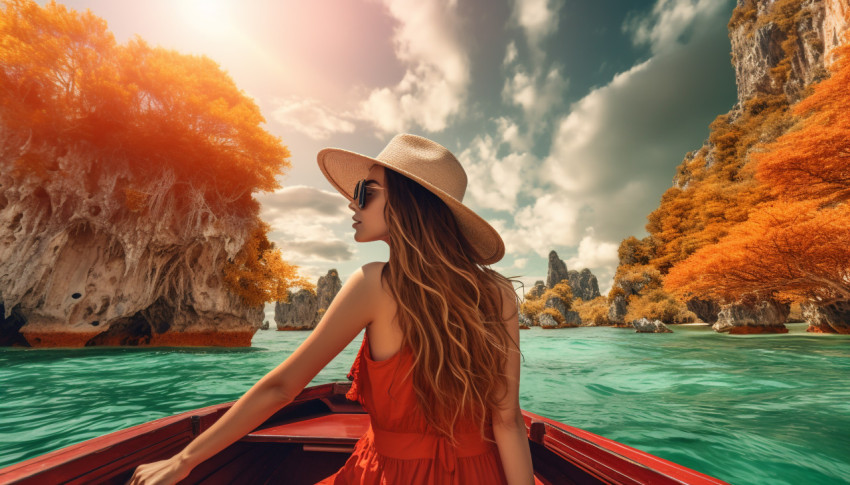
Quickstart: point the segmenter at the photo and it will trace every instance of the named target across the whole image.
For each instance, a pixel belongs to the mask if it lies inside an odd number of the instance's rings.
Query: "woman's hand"
[[[169,459],[159,461],[141,465],[137,467],[133,475],[126,485],[169,485],[176,484],[191,473],[191,468],[185,464],[178,454]]]

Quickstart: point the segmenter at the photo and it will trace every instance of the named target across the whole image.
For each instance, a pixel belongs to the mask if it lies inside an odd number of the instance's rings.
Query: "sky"
[[[87,9],[105,20],[121,44],[138,35],[152,45],[213,58],[257,104],[267,121],[266,130],[280,137],[291,153],[291,168],[280,178],[281,190],[255,194],[262,206],[261,217],[272,225],[271,239],[282,251],[284,257],[314,281],[333,267],[343,280],[365,263],[388,259],[385,242],[355,243],[347,201],[323,178],[315,159],[321,147],[338,147],[375,157],[396,133],[414,133],[440,142],[457,156],[470,178],[463,202],[497,228],[505,241],[506,256],[491,267],[528,285],[546,278],[549,251],[555,250],[571,270],[590,269],[597,277],[603,295],[611,288],[619,243],[628,236],[645,237],[646,216],[656,208],[686,152],[700,148],[709,133],[708,124],[736,103],[736,89],[726,25],[736,2],[729,0],[150,0],[139,2],[104,0],[71,0],[60,3],[79,11]]]

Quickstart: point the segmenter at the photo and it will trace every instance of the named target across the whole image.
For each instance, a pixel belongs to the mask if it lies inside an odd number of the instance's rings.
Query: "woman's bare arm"
[[[526,428],[523,420],[519,403],[520,357],[518,348],[509,348],[506,370],[507,378],[507,391],[499,406],[500,409],[494,410],[493,428],[494,436],[507,480],[510,485],[525,485],[534,483],[532,463]],[[514,294],[512,290],[506,290],[503,295],[504,303],[503,317],[509,334],[514,341],[519,343],[519,334],[518,311]]]
[[[174,483],[188,475],[192,468],[219,452],[257,427],[278,410],[293,400],[304,387],[373,319],[374,303],[380,290],[380,270],[383,263],[370,263],[355,272],[340,290],[310,336],[282,363],[263,377],[253,386],[212,426],[197,437],[182,451],[170,459],[138,467],[130,483],[134,484],[151,483]]]

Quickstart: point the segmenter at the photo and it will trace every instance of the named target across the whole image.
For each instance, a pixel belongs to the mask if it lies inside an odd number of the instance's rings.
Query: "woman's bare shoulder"
[[[379,261],[367,263],[360,268],[364,279],[368,286],[377,293],[388,293],[385,279],[382,284],[382,277],[383,269],[387,263]]]
[[[367,263],[360,267],[360,271],[362,271],[364,277],[367,281],[374,282],[379,281],[380,279],[383,268],[387,263],[379,261]]]
[[[361,268],[364,272],[364,273],[369,272],[378,272],[378,274],[387,263],[380,261],[375,261],[368,263],[364,264]]]
[[[503,318],[506,324],[510,324],[510,322],[518,320],[518,296],[512,285],[509,282],[499,288],[501,293],[503,308]]]

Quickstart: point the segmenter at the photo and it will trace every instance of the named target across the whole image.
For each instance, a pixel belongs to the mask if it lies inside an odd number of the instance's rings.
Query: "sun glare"
[[[183,0],[179,2],[182,13],[188,25],[190,25],[199,32],[207,34],[229,34],[233,27],[231,19],[231,9],[236,6],[235,2],[227,0]]]

